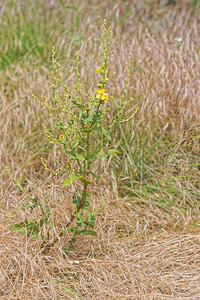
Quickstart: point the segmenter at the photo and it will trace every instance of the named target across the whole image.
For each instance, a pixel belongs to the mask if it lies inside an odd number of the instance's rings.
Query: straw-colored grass
[[[0,9],[1,19],[0,32],[1,36],[0,55],[0,65],[3,61],[0,73],[0,135],[1,139],[0,154],[0,299],[130,299],[178,299],[200,299],[200,239],[199,235],[200,181],[200,90],[199,85],[200,57],[200,18],[196,7],[191,8],[189,1],[177,1],[177,5],[166,6],[167,1],[72,1],[74,8],[62,8],[62,1],[24,1],[24,5],[15,6],[19,1],[3,1]],[[42,200],[48,193],[52,211],[52,220],[56,229],[51,238],[55,238],[60,227],[64,226],[71,213],[71,189],[63,187],[63,180],[49,175],[41,163],[40,156],[44,156],[52,168],[56,170],[58,149],[47,144],[41,123],[49,124],[46,111],[32,99],[32,94],[50,96],[51,75],[50,50],[55,43],[59,65],[68,88],[72,87],[75,80],[75,62],[77,51],[80,51],[82,81],[88,91],[95,88],[97,77],[95,71],[101,62],[101,27],[104,17],[111,26],[111,43],[109,52],[110,60],[108,93],[114,95],[120,103],[119,96],[124,87],[129,59],[134,60],[135,64],[131,71],[129,95],[135,98],[135,106],[128,109],[139,108],[134,120],[113,129],[111,136],[116,144],[120,142],[121,154],[114,157],[111,162],[104,161],[96,168],[101,179],[90,188],[93,208],[97,206],[105,196],[105,207],[97,222],[97,237],[79,237],[74,254],[66,258],[61,249],[67,244],[67,236],[63,237],[46,256],[41,254],[40,241],[31,240],[12,231],[10,226],[24,220],[27,212],[21,209],[25,202],[25,196],[20,193],[4,170],[7,165],[21,184]],[[34,21],[34,27],[28,23],[27,12]],[[178,45],[174,38],[183,38],[183,42]],[[29,37],[27,43],[23,38],[23,31]],[[38,212],[36,208],[33,212],[33,217],[38,218]],[[36,46],[38,33],[41,47]],[[31,11],[31,5],[37,5],[37,9]],[[12,26],[12,37],[7,25]],[[48,27],[47,20],[51,20]]]

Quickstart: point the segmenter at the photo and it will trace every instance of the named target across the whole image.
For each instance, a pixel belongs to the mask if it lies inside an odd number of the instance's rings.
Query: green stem
[[[87,199],[87,189],[88,183],[86,182],[84,183],[83,196],[82,201],[79,206],[76,212],[71,217],[69,221],[65,226],[65,229],[67,229],[71,224],[74,220],[76,216],[76,214],[77,213],[80,211],[85,203]],[[44,245],[45,244],[42,244],[43,248],[41,253],[43,254],[47,254],[51,248],[55,245],[64,234],[64,231],[62,231],[57,238],[53,240],[54,241],[50,243],[50,242]]]
[[[86,177],[87,177],[89,173],[90,163],[89,157],[90,153],[90,132],[88,129],[87,134],[87,170]],[[87,111],[87,119],[89,116],[89,108]]]
[[[87,199],[87,191],[88,183],[86,182],[84,182],[83,187],[83,195],[82,200],[80,204],[75,213],[71,216],[70,221],[66,224],[65,228],[67,229],[71,224],[75,218],[77,213],[81,210],[85,203]],[[89,158],[90,154],[90,133],[91,132],[87,131],[87,167],[85,177],[86,177],[86,179],[89,174],[90,166],[90,162]],[[42,251],[43,254],[47,253],[51,247],[52,248],[55,245],[64,234],[63,230],[55,240],[51,243],[47,243],[44,247]],[[89,110],[87,110],[87,118],[89,114]],[[73,150],[73,147],[72,148]],[[82,167],[81,168],[82,170]]]
[[[69,139],[68,138],[68,142],[71,149],[73,153],[76,158],[77,161],[82,174],[84,174],[84,171],[79,160],[76,155],[76,153]],[[64,147],[65,149],[65,144]]]

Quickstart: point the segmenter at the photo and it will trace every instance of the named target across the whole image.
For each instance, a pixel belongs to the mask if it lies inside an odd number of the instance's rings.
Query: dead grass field
[[[0,73],[0,228],[0,299],[30,300],[57,299],[132,299],[155,300],[182,299],[195,300],[200,299],[200,183],[200,15],[196,8],[190,8],[190,1],[177,1],[177,5],[167,5],[167,1],[84,1],[72,0],[73,4],[77,9],[64,9],[58,0],[35,2],[38,7],[35,11],[31,11],[31,5],[34,1],[24,1],[24,5],[17,7],[14,3],[8,7],[6,0],[1,3],[0,48],[0,61],[2,65]],[[71,212],[71,199],[72,189],[63,187],[64,177],[59,179],[49,174],[41,163],[40,156],[45,156],[51,168],[56,169],[59,151],[56,147],[47,144],[41,123],[48,124],[48,116],[46,111],[32,99],[32,94],[50,97],[51,75],[50,58],[52,43],[55,44],[59,66],[68,87],[72,88],[75,81],[75,68],[76,54],[80,52],[82,81],[88,91],[95,88],[97,77],[95,71],[101,62],[101,42],[102,24],[105,17],[111,28],[111,43],[109,51],[109,74],[108,93],[120,101],[119,96],[124,87],[129,59],[136,61],[131,71],[129,95],[135,98],[135,106],[130,109],[140,106],[137,115],[120,129],[116,127],[111,134],[114,142],[121,142],[120,149],[122,153],[109,162],[103,161],[101,165],[96,167],[101,179],[91,187],[92,205],[96,208],[106,194],[104,211],[97,221],[97,237],[79,237],[75,252],[69,257],[63,254],[62,248],[67,244],[67,236],[63,237],[46,256],[41,254],[40,241],[31,240],[12,231],[11,225],[24,220],[27,212],[21,209],[25,202],[25,196],[19,192],[3,168],[7,165],[13,174],[28,191],[39,196],[42,202],[47,193],[52,207],[52,221],[55,226],[54,238],[58,233],[59,228],[64,226]],[[26,35],[25,28],[34,23],[27,34],[33,36],[33,40],[23,39]],[[6,23],[12,17],[12,26],[19,25],[7,30]],[[32,217],[38,219],[38,212],[35,208]],[[25,18],[27,14],[31,17],[31,23]],[[180,45],[174,39],[182,38]],[[48,28],[47,20],[51,20]],[[36,37],[41,34],[38,42]],[[26,46],[28,50],[23,52]]]

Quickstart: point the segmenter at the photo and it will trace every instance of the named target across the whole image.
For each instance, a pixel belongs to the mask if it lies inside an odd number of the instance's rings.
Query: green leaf
[[[79,176],[75,174],[71,174],[68,178],[66,178],[64,182],[64,186],[66,186],[66,187],[72,184],[78,179],[81,178]]]
[[[110,154],[116,153],[120,154],[120,151],[119,151],[115,149],[109,149],[108,152]]]
[[[94,172],[90,171],[90,172],[98,181],[98,177]]]
[[[49,222],[49,229],[52,230],[53,230],[54,226],[53,228],[53,223],[51,222]]]
[[[88,230],[88,234],[93,236],[97,236],[97,232],[94,230]]]
[[[81,230],[76,230],[75,232],[75,236],[78,235],[87,234],[87,229],[83,229]]]
[[[75,247],[72,245],[67,249],[75,251]]]
[[[99,157],[108,157],[108,156],[104,151],[102,148],[99,153],[96,155]]]
[[[85,160],[85,158],[80,154],[78,154],[77,157],[79,160]]]
[[[22,222],[18,224],[11,226],[11,228],[13,231],[17,231],[20,234],[27,234],[27,236],[36,239],[38,237],[39,231],[39,225],[36,221],[34,222],[30,221],[26,219],[25,222]]]
[[[21,224],[16,224],[11,226],[11,229],[14,231],[16,231],[20,234],[26,234],[25,223],[23,222],[19,223]]]
[[[92,183],[90,180],[83,176],[79,177],[79,179],[83,182],[85,182],[89,184],[93,184]]]
[[[72,237],[69,242],[70,244],[71,242],[71,244],[76,242],[76,238],[74,237]]]
[[[79,144],[79,140],[75,140],[72,144],[72,147],[75,149]]]
[[[41,204],[39,203],[37,203],[31,206],[30,207],[30,211],[32,212],[34,208],[39,207],[41,207]]]
[[[96,160],[96,156],[93,154],[91,154],[89,158],[89,159],[92,163],[93,160]]]
[[[59,2],[63,5],[65,5],[65,2],[63,0],[59,0]]]
[[[39,232],[29,232],[28,235],[28,237],[31,237],[33,239],[37,239],[39,235]]]
[[[36,203],[39,203],[38,199],[40,198],[37,196],[36,195],[33,199],[32,197],[32,201]]]
[[[91,132],[92,131],[91,128],[86,128],[81,131],[85,132]]]
[[[107,139],[109,142],[111,139],[111,138],[107,131],[103,128],[102,127],[102,132],[103,134]]]
[[[77,220],[77,226],[80,227],[81,227],[83,223],[83,219],[79,219],[81,220]]]
[[[78,8],[76,6],[72,5],[67,5],[66,1],[65,3],[64,0],[59,0],[60,4],[65,8],[68,9],[76,10],[77,12]]]
[[[90,230],[84,229],[82,230],[77,230],[75,233],[75,235],[88,235],[97,236],[97,232],[93,230]]]
[[[64,182],[64,186],[66,186],[66,187],[72,184],[71,183],[71,182],[69,178],[66,178]]]
[[[75,10],[77,11],[79,9],[77,7],[73,5],[74,6],[70,5],[72,6],[65,6],[65,8]]]
[[[25,206],[24,207],[24,208],[29,209],[31,207],[31,203],[27,202]]]
[[[71,149],[65,149],[65,153],[69,155],[71,158],[76,159],[76,157]]]
[[[42,227],[44,223],[44,219],[40,219],[40,227]]]
[[[85,120],[87,118],[87,114],[82,114],[81,119]]]
[[[93,120],[93,116],[91,116],[89,117],[84,119],[84,121],[88,122],[92,122]]]
[[[76,209],[78,208],[82,200],[82,196],[81,198],[80,193],[79,191],[76,191],[73,197],[73,204],[75,205]]]

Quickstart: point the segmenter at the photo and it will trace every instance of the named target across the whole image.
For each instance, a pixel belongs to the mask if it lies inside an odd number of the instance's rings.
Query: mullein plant
[[[42,100],[33,95],[34,99],[48,110],[49,116],[53,122],[53,133],[43,124],[48,142],[57,145],[62,148],[68,160],[68,166],[64,169],[59,169],[55,171],[49,169],[45,160],[41,157],[44,168],[58,176],[66,175],[63,186],[67,187],[80,181],[82,189],[76,189],[72,198],[74,206],[74,211],[65,227],[59,230],[59,234],[54,240],[50,241],[49,236],[45,237],[41,247],[44,254],[57,243],[62,236],[69,232],[71,233],[71,237],[68,243],[69,247],[64,249],[67,254],[74,249],[74,244],[78,235],[86,234],[89,235],[96,235],[95,226],[96,217],[99,216],[102,210],[102,202],[96,210],[92,210],[90,206],[90,200],[89,187],[97,177],[94,171],[97,161],[103,158],[109,159],[113,154],[118,153],[117,146],[113,146],[110,134],[112,127],[127,121],[133,117],[136,112],[136,110],[126,119],[123,118],[123,113],[129,103],[134,101],[131,97],[128,101],[126,98],[130,73],[130,63],[125,88],[122,95],[120,104],[112,97],[109,96],[106,90],[106,86],[108,79],[108,50],[110,33],[111,29],[106,27],[106,20],[104,20],[103,31],[103,49],[102,54],[103,60],[102,65],[96,70],[100,78],[95,92],[88,94],[81,83],[79,69],[80,60],[78,54],[76,69],[77,77],[77,81],[72,91],[69,90],[63,81],[58,69],[55,57],[55,48],[52,49],[52,60],[53,68],[52,75],[53,79],[52,92],[52,104],[48,102],[46,97]],[[52,228],[50,220],[50,210],[47,205],[43,207],[37,197],[35,198],[30,195],[27,195],[31,201],[26,208],[32,209],[35,207],[40,207],[42,213],[40,222],[31,223],[31,220],[14,225],[13,229],[21,233],[25,233],[29,236],[35,237],[39,235],[39,231],[44,223]],[[111,109],[116,112],[109,122],[107,117]],[[57,93],[58,86],[62,89],[62,93]],[[11,175],[16,184],[16,179]],[[29,223],[33,226],[28,227]]]

